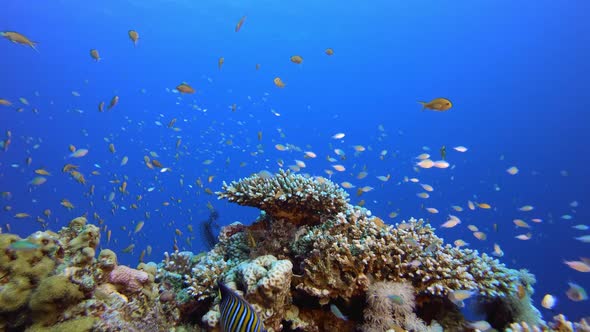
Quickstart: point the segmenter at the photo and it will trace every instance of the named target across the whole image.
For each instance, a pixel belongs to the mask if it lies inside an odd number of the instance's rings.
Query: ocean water
[[[428,219],[447,242],[462,239],[481,252],[491,253],[496,242],[506,254],[500,259],[512,268],[526,268],[536,275],[534,302],[547,319],[554,313],[540,307],[540,300],[547,292],[559,298],[554,312],[564,312],[571,320],[590,315],[588,301],[574,303],[564,295],[570,281],[590,289],[590,274],[572,270],[563,262],[590,256],[590,245],[573,239],[589,233],[571,228],[578,224],[590,225],[588,159],[590,139],[590,62],[590,24],[586,17],[590,5],[584,1],[319,1],[280,2],[276,1],[32,1],[2,0],[0,31],[18,31],[37,43],[36,50],[0,39],[1,97],[14,105],[0,107],[0,139],[10,130],[12,137],[8,151],[0,151],[0,192],[10,192],[1,199],[0,226],[22,236],[43,228],[57,230],[76,216],[97,214],[112,234],[109,244],[103,231],[101,245],[116,250],[122,263],[135,265],[148,245],[154,249],[144,260],[161,261],[163,252],[178,249],[199,252],[207,249],[201,226],[209,216],[208,201],[219,213],[220,226],[236,221],[252,223],[259,211],[221,201],[210,193],[221,189],[221,184],[264,170],[277,172],[280,160],[286,169],[300,160],[306,163],[298,172],[329,177],[336,183],[351,182],[351,202],[363,205],[390,224],[412,217]],[[446,146],[449,169],[420,169],[416,157],[425,152],[438,161],[441,147]],[[446,112],[421,111],[419,102],[439,97],[449,98],[454,106]],[[60,169],[67,163],[78,165],[87,182],[84,186]],[[427,200],[416,196],[424,188],[406,179],[416,178],[434,188]],[[40,167],[52,173],[42,185],[29,184]],[[159,160],[169,173],[145,167],[144,156]],[[104,101],[107,105],[114,95],[121,99],[111,111],[98,112],[98,103]],[[463,221],[453,229],[439,228],[451,213]],[[69,144],[90,151],[83,158],[70,158]],[[467,228],[471,223],[488,235],[486,241],[477,240]],[[196,94],[180,94],[174,88],[184,81],[196,89]],[[468,210],[467,201],[491,204],[491,209]],[[531,229],[515,228],[516,217],[529,222]],[[136,30],[140,37],[135,47],[126,32]],[[66,198],[76,207],[70,211],[59,204]],[[247,16],[239,33],[233,30],[242,16]],[[100,62],[90,57],[91,48],[100,51]],[[287,85],[280,89],[272,83],[279,76]],[[514,236],[531,232],[531,240],[521,241]],[[375,188],[359,196],[357,190],[365,185]],[[294,54],[303,57],[301,65],[289,61]],[[515,176],[505,172],[511,165],[520,169]],[[333,149],[342,149],[347,157],[342,161]],[[529,213],[517,210],[524,205],[535,206]],[[304,151],[313,151],[318,158],[304,158]],[[469,148],[463,154],[452,149],[457,145]],[[127,194],[119,191],[122,180],[127,182]],[[31,218],[17,219],[15,213],[29,213]],[[346,171],[334,171],[333,164],[342,164]],[[275,148],[276,143],[290,147],[284,152]],[[463,213],[452,210],[452,204],[464,207]],[[133,232],[140,220],[145,223],[141,231]],[[120,252],[133,243],[134,249],[128,254]],[[343,139],[332,139],[335,133],[346,133]],[[375,177],[390,174],[387,183]],[[363,179],[356,178],[362,170],[369,174]],[[430,207],[440,210],[436,215],[425,210]],[[332,57],[325,54],[327,47],[334,50]],[[44,209],[51,209],[50,217],[43,216]],[[218,57],[226,61],[219,70]],[[366,151],[354,151],[361,144]],[[108,151],[111,142],[117,151]]]

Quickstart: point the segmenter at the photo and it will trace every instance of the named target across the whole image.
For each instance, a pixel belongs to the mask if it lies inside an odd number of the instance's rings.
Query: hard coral
[[[286,219],[296,225],[305,224],[317,224],[323,221],[323,217],[329,217],[345,210],[348,200],[348,194],[332,182],[324,178],[320,180],[293,173],[281,169],[278,174],[269,178],[255,174],[247,178],[227,184],[223,183],[222,191],[216,193],[219,199],[225,198],[241,205],[256,207],[267,212],[274,219]]]
[[[144,286],[149,280],[149,276],[146,272],[130,268],[126,266],[120,265],[114,268],[109,275],[109,282],[110,282],[118,286],[121,291],[128,293],[133,293],[141,291]]]

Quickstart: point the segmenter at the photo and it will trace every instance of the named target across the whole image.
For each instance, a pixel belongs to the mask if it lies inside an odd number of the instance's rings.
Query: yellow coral
[[[67,277],[60,275],[45,278],[33,293],[29,302],[29,306],[33,312],[33,320],[44,325],[50,325],[55,323],[59,317],[60,313],[69,306],[77,303],[84,298],[77,285],[71,283]]]
[[[0,288],[0,313],[3,313],[15,311],[27,304],[29,293],[30,295],[32,286],[27,278],[22,276],[14,278]]]

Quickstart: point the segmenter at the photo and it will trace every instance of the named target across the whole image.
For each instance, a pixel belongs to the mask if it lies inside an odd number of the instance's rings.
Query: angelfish
[[[261,319],[253,308],[244,298],[228,287],[220,281],[218,282],[219,296],[222,298],[219,304],[220,312],[219,322],[222,332],[233,332],[237,331],[254,332],[266,332]]]

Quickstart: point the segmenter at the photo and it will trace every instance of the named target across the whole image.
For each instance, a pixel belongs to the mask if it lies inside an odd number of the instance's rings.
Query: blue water
[[[427,218],[438,227],[450,212],[463,219],[458,228],[437,230],[449,243],[461,237],[479,251],[491,253],[494,242],[500,244],[506,255],[501,259],[513,268],[527,268],[537,276],[535,304],[548,292],[560,299],[556,310],[574,318],[590,315],[588,302],[572,302],[565,297],[568,280],[590,289],[590,274],[571,270],[562,262],[590,256],[589,245],[572,239],[587,233],[570,228],[576,224],[590,224],[588,160],[590,133],[588,89],[590,85],[590,24],[586,17],[590,4],[583,1],[370,1],[240,1],[37,1],[3,0],[0,15],[0,30],[20,32],[38,43],[38,51],[0,39],[1,97],[14,102],[13,107],[0,107],[0,131],[10,130],[14,138],[7,152],[0,152],[0,191],[13,194],[0,203],[13,211],[0,211],[0,224],[23,236],[42,228],[34,219],[49,207],[48,228],[56,230],[78,215],[98,213],[113,234],[108,246],[104,232],[101,245],[119,250],[135,243],[132,254],[118,253],[121,263],[136,265],[141,252],[150,244],[154,252],[145,259],[160,261],[163,252],[172,250],[175,237],[181,250],[206,251],[199,225],[208,217],[207,201],[220,212],[220,224],[254,221],[258,210],[221,202],[204,190],[220,191],[222,181],[232,181],[264,169],[278,171],[277,159],[283,159],[286,167],[297,159],[306,161],[305,173],[327,176],[334,147],[344,149],[348,158],[341,162],[348,170],[332,175],[334,181],[376,188],[358,198],[355,188],[349,190],[353,204],[365,199],[365,206],[391,224],[413,216]],[[427,151],[438,160],[440,146],[445,145],[453,168],[414,171],[415,156]],[[455,105],[448,113],[421,112],[418,100],[448,97]],[[60,170],[68,162],[79,165],[88,182],[82,186]],[[146,168],[142,159],[152,150],[171,172],[163,173]],[[418,178],[436,189],[427,200],[416,197],[420,185],[403,181],[404,176]],[[528,231],[514,228],[514,218],[523,218],[533,226],[529,242],[513,238]],[[274,144],[291,144],[316,153],[317,159],[304,159],[303,152],[275,150]],[[41,187],[29,185],[35,169],[43,167],[52,173]],[[118,95],[120,102],[111,112],[98,113],[97,104]],[[171,91],[184,80],[198,91],[193,95],[180,95]],[[476,240],[465,226],[474,223],[489,236],[485,241]],[[90,150],[86,158],[68,158],[70,144]],[[466,200],[490,203],[492,210],[466,210]],[[122,195],[111,181],[126,179],[128,195]],[[140,39],[136,48],[126,35],[130,28],[139,31]],[[76,206],[71,212],[58,204],[65,197]],[[98,49],[102,59],[97,63],[89,56],[89,49]],[[237,21],[244,15],[248,16],[240,32],[233,32]],[[282,90],[272,84],[277,75],[287,84]],[[530,212],[518,212],[517,208],[528,203],[536,208]],[[304,57],[300,66],[289,61],[292,54]],[[34,218],[14,219],[16,212],[28,212]],[[504,170],[516,165],[521,171],[512,177]],[[366,146],[368,150],[355,155],[352,145]],[[451,149],[458,144],[470,148],[465,154]],[[355,177],[365,167],[369,175],[361,181]],[[392,178],[385,184],[374,177],[389,174]],[[347,134],[341,141],[330,138],[339,131]],[[143,229],[134,235],[135,223],[145,221]],[[436,207],[441,213],[429,214],[422,207]],[[454,213],[450,205],[461,205],[466,211]],[[179,131],[166,128],[174,117]],[[226,58],[222,70],[216,66],[219,56]],[[19,96],[27,99],[31,106],[19,105]],[[114,155],[108,151],[109,141],[117,147]],[[93,197],[87,194],[91,184],[97,186]],[[116,192],[114,203],[106,201],[110,192]],[[330,57],[323,53],[328,46],[336,52]],[[128,165],[120,166],[122,157],[129,156]],[[388,152],[383,161],[378,157],[383,149]],[[540,224],[529,222],[535,217],[544,219]],[[194,183],[199,177],[204,184],[201,189]],[[395,210],[400,215],[393,219],[387,215]],[[174,147],[178,138],[183,139],[180,149]],[[546,319],[553,313],[541,308]],[[261,143],[263,153],[253,154]],[[573,220],[559,218],[568,213]]]

